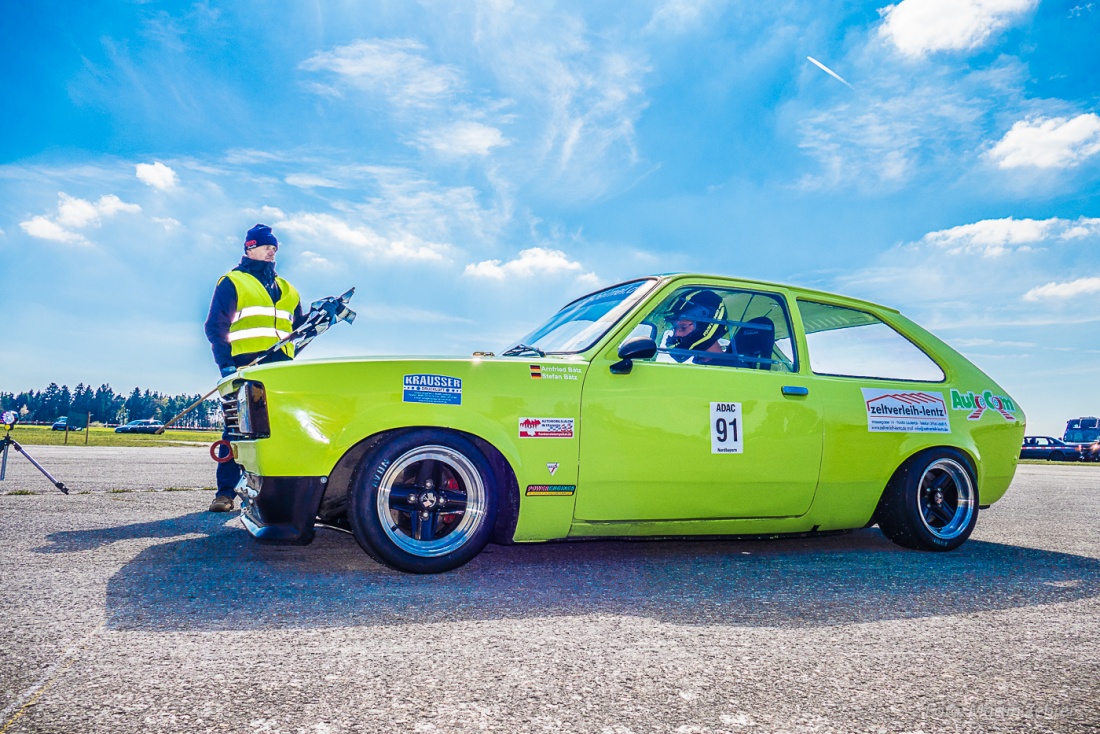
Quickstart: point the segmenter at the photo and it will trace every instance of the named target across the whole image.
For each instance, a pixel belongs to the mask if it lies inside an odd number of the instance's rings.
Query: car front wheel
[[[956,549],[969,538],[976,524],[978,513],[978,491],[969,460],[959,451],[944,448],[928,450],[913,457],[904,468],[897,473],[885,490],[875,515],[878,524],[887,538],[901,546],[920,550],[945,551]]]
[[[348,516],[357,542],[374,559],[398,570],[415,573],[439,573],[457,568],[474,558],[487,545],[496,517],[498,503],[495,477],[488,461],[473,443],[460,435],[445,431],[428,429],[399,435],[384,443],[366,457],[360,465],[350,494]]]

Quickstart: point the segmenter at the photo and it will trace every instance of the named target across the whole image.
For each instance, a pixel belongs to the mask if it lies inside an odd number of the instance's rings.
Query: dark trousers
[[[239,481],[243,471],[240,465],[233,460],[222,463],[218,463],[216,471],[217,496],[235,497],[234,489]],[[222,439],[228,439],[229,435],[228,430],[223,430]]]

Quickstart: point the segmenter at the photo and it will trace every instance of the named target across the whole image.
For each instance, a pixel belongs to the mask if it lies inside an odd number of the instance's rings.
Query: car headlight
[[[247,380],[238,390],[237,394],[238,424],[238,433],[249,438],[264,438],[270,435],[267,410],[266,394],[262,383]]]

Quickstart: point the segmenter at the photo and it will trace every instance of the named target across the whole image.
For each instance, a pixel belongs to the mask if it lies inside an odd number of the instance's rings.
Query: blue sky
[[[899,3],[643,1],[625,2],[440,2],[8,3],[0,30],[0,97],[5,101],[0,144],[0,277],[6,296],[1,389],[20,391],[55,380],[195,393],[209,389],[217,375],[201,329],[215,280],[239,260],[243,234],[254,222],[268,222],[281,240],[278,268],[309,300],[357,286],[358,321],[319,338],[303,357],[390,353],[457,354],[506,346],[566,301],[597,286],[645,273],[695,270],[775,280],[858,296],[897,307],[956,346],[1020,400],[1034,432],[1060,434],[1066,417],[1100,413],[1100,264],[1100,43],[1100,3],[1021,0],[903,0]]]

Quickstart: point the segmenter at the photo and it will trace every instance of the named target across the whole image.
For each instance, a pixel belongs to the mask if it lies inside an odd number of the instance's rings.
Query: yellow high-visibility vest
[[[274,303],[268,292],[257,278],[245,272],[234,270],[226,275],[235,286],[237,295],[237,309],[230,326],[228,338],[233,356],[266,351],[292,332],[294,313],[300,302],[299,293],[284,279],[276,275],[276,282],[280,289],[280,299]],[[294,357],[294,345],[289,343],[280,348],[288,357]]]

